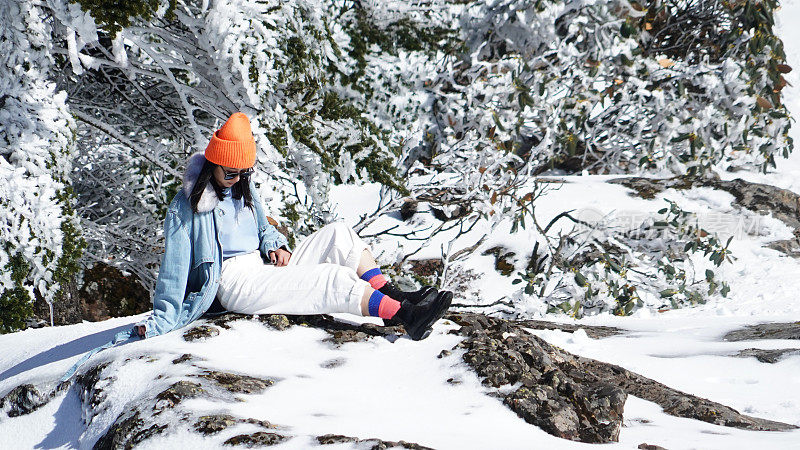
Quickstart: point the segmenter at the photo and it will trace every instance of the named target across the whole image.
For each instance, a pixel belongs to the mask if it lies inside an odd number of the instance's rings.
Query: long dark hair
[[[192,190],[189,196],[190,204],[193,212],[198,213],[197,206],[208,183],[211,183],[217,197],[220,201],[224,200],[225,196],[223,192],[223,188],[218,185],[213,175],[213,171],[219,166],[206,160],[203,166]],[[231,194],[234,199],[244,199],[244,205],[249,208],[253,209],[253,203],[248,180],[241,179],[231,187]]]

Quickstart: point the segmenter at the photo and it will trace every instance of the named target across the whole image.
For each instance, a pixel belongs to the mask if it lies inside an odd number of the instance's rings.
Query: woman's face
[[[213,175],[218,185],[223,188],[229,188],[238,182],[243,177],[238,175],[238,173],[250,172],[252,169],[236,169],[218,165],[214,170]],[[237,174],[235,177],[225,180],[227,174],[230,178],[230,175],[235,173]]]

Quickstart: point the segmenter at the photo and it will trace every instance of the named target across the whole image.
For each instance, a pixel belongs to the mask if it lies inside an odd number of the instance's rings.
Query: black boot
[[[378,290],[385,295],[402,303],[404,301],[408,301],[414,304],[418,304],[424,300],[429,293],[433,292],[438,292],[436,288],[432,286],[423,286],[420,290],[409,292],[403,291],[388,282]],[[402,324],[396,317],[391,319],[383,319],[384,326],[397,326]]]
[[[401,306],[394,318],[399,320],[412,340],[418,341],[427,338],[432,331],[431,327],[438,319],[442,317],[449,307],[451,303],[453,295],[448,291],[438,292],[431,291],[422,301],[417,304],[412,303],[407,300],[401,302]]]
[[[401,290],[392,284],[388,282],[378,290],[382,293],[400,302],[407,300],[415,304],[421,302],[432,290],[436,292],[436,288],[432,286],[423,286],[420,290],[408,292]]]

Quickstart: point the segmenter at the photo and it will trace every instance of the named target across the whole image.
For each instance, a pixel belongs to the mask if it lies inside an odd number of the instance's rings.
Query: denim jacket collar
[[[206,159],[203,152],[197,152],[189,157],[183,179],[183,184],[182,188],[186,198],[189,198],[192,191],[197,181],[201,171],[206,161]],[[208,212],[213,210],[217,205],[219,201],[212,186],[209,182],[205,188],[197,205],[198,212]]]

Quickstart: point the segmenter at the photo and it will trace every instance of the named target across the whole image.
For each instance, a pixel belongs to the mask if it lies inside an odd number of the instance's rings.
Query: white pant
[[[339,221],[328,225],[307,237],[293,253],[287,266],[280,267],[264,263],[258,251],[229,258],[223,262],[218,294],[221,305],[228,311],[247,314],[279,314],[306,315],[344,312],[361,315],[361,301],[368,283],[360,278],[356,272],[362,253],[368,247],[351,228]]]

